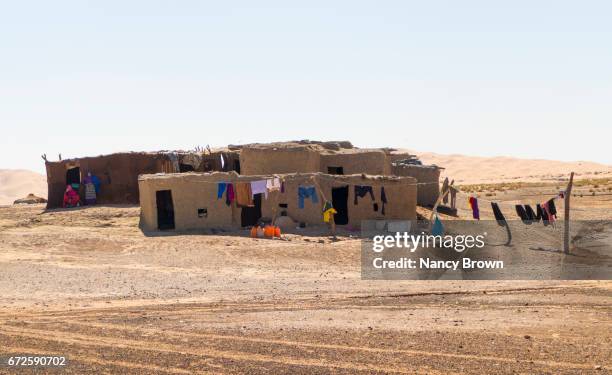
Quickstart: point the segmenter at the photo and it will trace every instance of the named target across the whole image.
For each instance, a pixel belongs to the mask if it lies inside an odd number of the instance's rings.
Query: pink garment
[[[234,192],[234,188],[232,183],[229,183],[227,186],[227,199],[229,202],[233,202],[235,198]]]

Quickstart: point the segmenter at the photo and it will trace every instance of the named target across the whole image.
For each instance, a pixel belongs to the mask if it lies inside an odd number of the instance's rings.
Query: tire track
[[[83,363],[95,364],[106,367],[110,366],[114,366],[137,370],[143,370],[161,372],[172,374],[192,374],[195,372],[177,368],[166,368],[154,365],[146,364],[137,364],[132,362],[105,360],[101,360],[97,358],[70,354],[72,355],[67,356],[68,361],[75,361]],[[50,350],[28,347],[3,346],[2,349],[3,353],[27,353],[45,355],[64,355],[64,353]],[[64,368],[69,371],[70,362],[68,362],[68,366]]]
[[[141,341],[130,339],[104,337],[100,336],[77,334],[69,334],[59,331],[48,331],[25,328],[13,328],[6,325],[0,325],[0,332],[10,335],[37,339],[51,341],[83,346],[118,348],[156,352],[162,352],[174,354],[184,354],[202,357],[211,357],[235,361],[248,362],[273,363],[288,366],[325,368],[329,370],[336,369],[365,372],[371,373],[376,372],[408,374],[414,374],[414,370],[407,370],[385,366],[381,364],[372,365],[358,364],[347,362],[331,361],[324,359],[301,359],[285,356],[269,355],[210,349],[193,349],[178,345],[149,340]],[[428,367],[427,373],[434,373]],[[49,333],[53,333],[53,337],[47,337]]]
[[[558,361],[538,360],[532,360],[484,355],[465,354],[409,349],[393,349],[331,344],[313,343],[297,341],[248,337],[243,336],[185,332],[175,333],[170,332],[144,328],[133,328],[119,325],[85,322],[70,322],[68,323],[93,328],[105,329],[109,328],[119,330],[152,334],[161,334],[178,338],[190,337],[204,339],[212,339],[289,346],[313,349],[320,349],[344,351],[354,351],[358,352],[413,356],[424,357],[435,357],[465,361],[490,362],[513,364],[519,363],[529,365],[535,364],[544,367],[566,369],[593,369],[594,365],[579,363]],[[171,345],[155,341],[156,348],[158,344]],[[54,332],[60,332],[65,333],[65,331],[51,331]],[[212,350],[214,352],[222,352],[224,351]],[[93,336],[91,337],[101,338],[101,336]],[[44,332],[46,331],[33,330],[33,331]],[[74,336],[84,336],[78,334]]]

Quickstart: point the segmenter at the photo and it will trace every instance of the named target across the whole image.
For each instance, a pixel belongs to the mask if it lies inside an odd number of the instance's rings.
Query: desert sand
[[[47,192],[46,177],[38,173],[26,170],[0,169],[0,205],[10,205],[17,199],[23,198],[31,193],[37,196],[45,198],[47,197]]]
[[[334,240],[315,228],[284,236],[284,240],[250,239],[246,231],[220,232],[144,233],[138,228],[139,208],[135,206],[102,206],[48,211],[40,205],[0,206],[0,346],[5,353],[66,354],[70,364],[64,373],[177,373],[283,373],[310,374],[429,373],[434,374],[529,373],[574,374],[612,372],[612,281],[368,281],[360,279],[360,238],[347,231]],[[563,183],[554,181],[569,170],[602,179],[576,186],[571,208],[575,220],[612,220],[612,181],[609,167],[586,163],[528,162],[503,158],[444,157],[423,155],[423,161],[447,165],[446,171],[464,184],[524,179],[544,183],[518,187],[511,185],[477,187],[458,195],[459,218],[469,218],[468,193],[480,197],[482,218],[493,218],[487,199],[497,201],[510,219],[516,203],[540,203],[556,193]],[[562,242],[561,227],[536,228],[538,235],[515,235],[512,250],[536,256],[559,257]],[[44,177],[25,171],[2,171],[2,196],[6,204],[31,192],[44,196]],[[572,246],[603,237],[612,242],[612,225],[604,224],[572,233]],[[589,252],[577,252],[576,259],[589,260]],[[418,213],[427,218],[430,211],[419,207]]]
[[[510,374],[523,373],[576,374],[609,372],[612,346],[612,281],[364,281],[360,274],[360,240],[345,232],[336,241],[314,230],[285,235],[284,240],[251,239],[245,231],[224,232],[144,233],[138,228],[139,207],[109,206],[45,211],[43,205],[0,207],[0,346],[8,353],[66,354],[71,364],[64,373],[246,373],[250,374],[289,373],[301,374],[408,373]],[[575,219],[612,219],[612,200],[586,196],[574,199]],[[537,238],[516,236],[513,250],[536,252]],[[524,191],[506,191],[501,199],[505,212]],[[552,246],[561,246],[560,229],[545,229]],[[612,225],[599,228],[596,235],[612,237]],[[533,199],[544,199],[549,187]],[[467,218],[468,209],[460,208],[460,215]],[[483,206],[484,218],[492,214]]]
[[[485,157],[458,155],[446,155],[429,152],[407,151],[417,155],[426,164],[434,164],[445,168],[442,174],[443,178],[447,176],[455,180],[457,184],[495,183],[506,182],[538,182],[542,181],[551,182],[567,179],[571,171],[575,172],[577,179],[612,177],[612,166],[603,164],[585,161],[568,162],[536,159],[525,159],[509,157]]]

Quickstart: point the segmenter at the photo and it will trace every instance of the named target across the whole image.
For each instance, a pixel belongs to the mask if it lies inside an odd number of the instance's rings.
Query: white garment
[[[268,179],[266,183],[266,187],[269,192],[274,191],[280,191],[281,184],[280,179],[281,178],[275,178],[271,179]]]

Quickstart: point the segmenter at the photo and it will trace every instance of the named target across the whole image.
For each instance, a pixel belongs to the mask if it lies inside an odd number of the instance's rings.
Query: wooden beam
[[[570,248],[569,244],[570,238],[570,202],[572,191],[574,172],[571,172],[570,179],[565,192],[564,197],[565,201],[564,214],[564,251],[566,254],[570,254]]]

